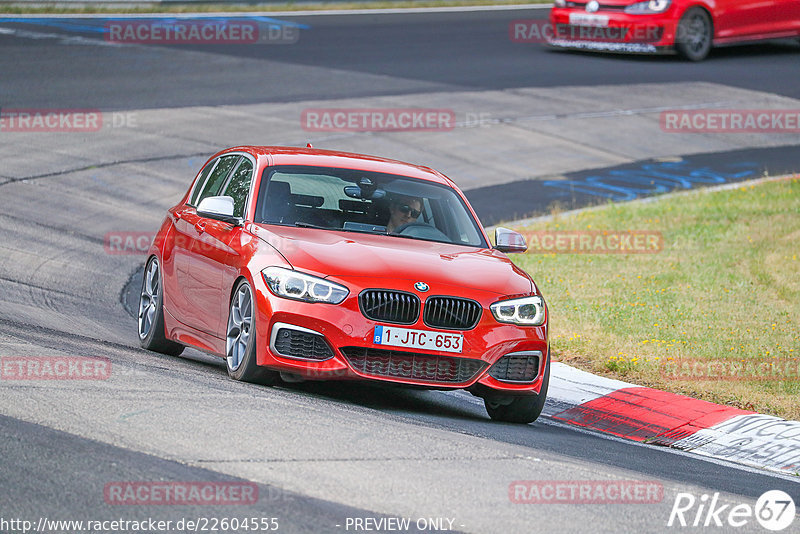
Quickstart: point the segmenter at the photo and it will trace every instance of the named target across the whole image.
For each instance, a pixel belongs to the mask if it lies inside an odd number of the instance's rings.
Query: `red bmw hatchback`
[[[465,389],[482,398],[492,419],[524,423],[537,419],[544,405],[549,379],[548,314],[545,302],[531,277],[508,260],[506,253],[526,250],[522,235],[498,227],[493,247],[461,191],[446,176],[428,168],[375,157],[311,149],[245,146],[228,149],[213,156],[204,166],[181,201],[170,209],[154,240],[145,265],[137,328],[143,348],[177,356],[188,345],[225,358],[229,375],[236,380],[273,384],[282,381],[345,379],[375,380],[438,389]]]
[[[690,60],[699,61],[707,56],[712,46],[800,36],[800,1],[793,0],[555,0],[550,16],[553,36],[548,43],[556,47],[598,51],[650,53],[674,49]]]

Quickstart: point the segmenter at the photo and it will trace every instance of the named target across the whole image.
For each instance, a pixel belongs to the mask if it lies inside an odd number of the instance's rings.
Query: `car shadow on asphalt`
[[[737,45],[729,45],[712,48],[708,56],[701,64],[718,60],[739,60],[745,58],[769,58],[797,54],[800,50],[800,42],[792,39],[780,39],[756,43]],[[676,53],[652,54],[630,54],[577,50],[565,50],[549,48],[548,52],[556,54],[601,58],[638,63],[653,63],[680,64],[693,65]]]
[[[484,420],[488,423],[488,416],[481,406],[466,403],[448,395],[441,395],[434,391],[422,388],[388,384],[381,384],[350,380],[348,381],[308,381],[296,383],[282,384],[285,388],[310,395],[319,396],[361,407],[393,413],[416,413],[450,419],[475,420]]]

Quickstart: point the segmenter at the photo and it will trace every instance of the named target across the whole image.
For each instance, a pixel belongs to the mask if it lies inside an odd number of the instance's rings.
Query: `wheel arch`
[[[677,21],[673,38],[674,48],[679,54],[689,61],[698,62],[706,59],[716,45],[716,25],[713,14],[714,10],[704,3],[695,1],[683,11]],[[704,26],[702,35],[694,26],[694,20],[704,18],[703,24]]]
[[[716,21],[714,15],[714,2],[710,2],[696,1],[686,6],[677,18],[677,23],[678,25],[683,18],[691,9],[696,8],[703,10],[709,18],[711,25],[712,46],[713,48],[716,35]]]
[[[250,286],[252,291],[254,291],[253,285],[253,281],[242,273],[240,273],[235,279],[230,289],[228,301],[229,307],[232,302],[236,291],[242,280],[246,281]]]

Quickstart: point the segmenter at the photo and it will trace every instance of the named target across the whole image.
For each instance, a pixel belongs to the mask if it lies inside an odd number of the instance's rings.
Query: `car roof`
[[[237,151],[247,152],[255,156],[262,156],[269,157],[272,165],[303,165],[353,169],[399,175],[426,180],[450,186],[455,185],[447,177],[430,168],[381,157],[338,151],[308,148],[273,146],[241,146],[228,149],[222,152]]]

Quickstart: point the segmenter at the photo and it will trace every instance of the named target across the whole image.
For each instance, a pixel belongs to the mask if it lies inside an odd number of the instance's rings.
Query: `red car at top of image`
[[[675,50],[687,59],[698,61],[706,57],[713,46],[785,38],[796,38],[800,36],[800,1],[796,0],[566,0],[555,0],[550,16],[552,31],[549,43],[553,47],[606,52],[652,53]]]
[[[509,260],[505,253],[526,251],[525,238],[509,229],[497,228],[493,246],[465,197],[450,179],[432,169],[376,157],[312,149],[243,146],[224,150],[207,161],[180,202],[169,210],[146,259],[138,315],[138,333],[143,348],[177,356],[187,345],[225,358],[228,374],[235,380],[272,384],[282,381],[359,379],[436,389],[465,389],[484,400],[488,414],[495,420],[526,423],[537,419],[544,405],[549,381],[548,309],[533,279]]]

